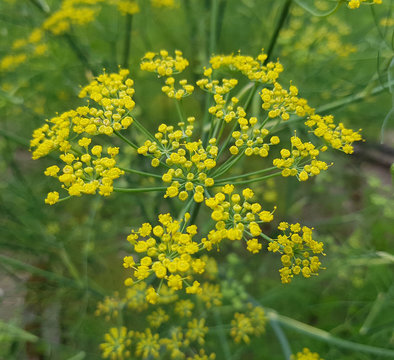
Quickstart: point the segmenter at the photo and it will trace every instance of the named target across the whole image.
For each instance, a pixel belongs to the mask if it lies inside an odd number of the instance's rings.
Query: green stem
[[[211,9],[210,28],[209,49],[209,56],[212,56],[215,52],[216,50],[217,32],[218,10],[219,6],[219,1],[217,0],[211,0]]]
[[[184,116],[182,111],[181,104],[180,105],[181,100],[176,100],[175,98],[175,102],[177,111],[180,121],[180,122],[184,122]]]
[[[52,272],[44,270],[26,263],[20,261],[0,254],[0,260],[2,264],[6,264],[20,270],[29,272],[34,275],[40,276],[44,278],[57,283],[63,286],[67,286],[73,288],[82,290],[86,288],[81,286],[80,282],[76,282],[75,280],[68,278],[62,276]],[[86,289],[101,297],[102,293],[97,290],[90,288]]]
[[[127,69],[129,66],[129,60],[130,48],[132,31],[132,27],[133,15],[129,14],[126,15],[125,32],[124,46],[123,59],[123,67]]]
[[[244,151],[243,151],[240,153],[235,157],[231,157],[227,160],[221,165],[217,168],[217,170],[213,173],[212,177],[218,177],[222,175],[226,172],[233,166],[243,157],[244,153]]]
[[[374,322],[376,318],[382,311],[387,299],[387,294],[379,292],[377,297],[372,306],[370,311],[367,316],[364,322],[359,331],[360,335],[365,335],[369,332],[373,322]]]
[[[67,33],[66,32],[63,36],[67,42],[69,46],[80,61],[82,65],[94,75],[97,75],[97,73],[93,67],[91,65],[88,59],[88,58],[82,50],[76,40],[71,34]]]
[[[71,198],[71,196],[65,196],[67,197],[62,198],[57,201],[57,203],[62,202]]]
[[[216,133],[214,137],[216,138],[216,144],[218,144],[223,133],[225,126],[225,121],[223,120],[222,119],[220,129],[217,135],[216,136]]]
[[[82,286],[83,285],[83,281],[82,283],[81,278],[77,269],[73,263],[72,263],[68,254],[63,245],[59,252],[59,255],[65,265],[68,269],[70,273],[77,282],[78,283]]]
[[[120,167],[118,168],[128,173],[138,174],[139,175],[152,177],[161,179],[162,177],[163,176],[147,172],[126,168]]]
[[[228,181],[235,180],[237,179],[251,176],[256,175],[276,169],[276,167],[272,167],[268,168],[260,170],[253,172],[248,173],[235,176],[230,177],[223,179],[217,179],[220,181],[226,182]]]
[[[285,360],[289,360],[291,358],[292,352],[290,345],[286,336],[279,324],[277,320],[272,318],[271,320],[270,318],[270,324],[275,334],[279,341]]]
[[[191,210],[191,214],[190,223],[193,224],[194,224],[197,217],[199,211],[201,207],[201,203],[195,203],[194,201],[194,203]]]
[[[365,99],[365,98],[377,95],[383,92],[390,87],[394,85],[394,81],[392,82],[386,82],[385,84],[376,87],[370,91],[364,90],[356,94],[348,96],[342,99],[334,101],[328,104],[322,106],[316,109],[315,112],[317,114],[324,114],[351,104],[359,102]],[[283,123],[286,124],[300,121],[305,119],[303,117],[294,117],[294,118]],[[282,129],[277,129],[280,130]]]
[[[210,57],[216,52],[216,48],[217,26],[218,16],[219,0],[211,0],[210,19],[209,42],[207,61],[208,61]],[[210,93],[207,93],[205,97],[205,106],[204,117],[202,127],[202,135],[201,137],[203,141],[204,147],[208,139],[206,127],[208,121],[210,116],[208,110],[210,106]],[[209,128],[210,130],[213,124]]]
[[[133,123],[137,126],[140,131],[144,133],[147,137],[149,137],[151,141],[156,142],[157,140],[140,122],[134,118],[134,122]]]
[[[259,235],[269,242],[273,242],[274,240],[267,236],[266,234],[262,233]]]
[[[31,3],[35,6],[41,11],[46,14],[48,14],[50,13],[50,9],[46,2],[34,0],[30,0]]]
[[[286,0],[286,3],[285,3],[281,12],[279,20],[272,35],[268,48],[267,53],[267,57],[265,61],[265,63],[269,61],[270,61],[272,54],[281,30],[289,13],[290,8],[292,1],[293,0]]]
[[[253,87],[252,87],[250,91],[247,99],[245,103],[244,108],[245,112],[247,111],[250,105],[254,95],[259,85],[259,83],[257,82],[255,82]]]
[[[225,122],[224,119],[217,119],[217,122],[214,128],[211,125],[211,130],[209,134],[209,139],[214,138],[216,138],[217,134],[219,131],[219,127]],[[213,128],[213,132],[212,130]]]
[[[216,310],[214,313],[215,321],[218,327],[218,335],[225,359],[230,360],[232,359],[232,355],[231,352],[226,336],[224,329],[223,323],[221,318],[221,314]]]
[[[208,124],[210,117],[209,109],[210,105],[210,96],[211,94],[207,92],[205,96],[205,101],[204,99],[205,104],[204,107],[205,107],[204,111],[204,115],[202,127],[202,132],[201,137],[202,139],[204,147],[205,146],[208,140],[208,133],[210,130],[212,126],[212,122],[210,125],[208,130]]]
[[[372,96],[377,95],[383,92],[388,88],[393,85],[394,85],[394,81],[390,82],[387,82],[384,84],[376,87],[370,91],[362,91],[354,95],[351,95],[342,99],[338,100],[322,106],[316,109],[316,113],[327,113],[347,105],[364,100],[366,98]]]
[[[234,124],[228,135],[226,140],[223,145],[222,145],[218,154],[217,158],[218,160],[225,149],[226,149],[228,145],[232,138],[232,134],[235,130],[238,124],[238,123],[235,119]]]
[[[281,324],[296,331],[300,332],[328,343],[341,347],[359,352],[367,353],[376,355],[381,356],[394,357],[394,350],[382,348],[356,343],[346,340],[341,339],[333,336],[328,332],[293,319],[279,314],[272,310],[266,309],[268,318],[278,321]]]
[[[115,187],[114,190],[115,192],[126,193],[140,193],[149,192],[164,191],[168,188],[164,187],[159,187],[141,188],[119,188]]]
[[[297,4],[312,15],[318,17],[327,17],[335,13],[344,2],[344,0],[337,0],[337,2],[336,6],[332,9],[325,12],[318,12],[310,6],[305,3],[304,1],[300,0],[294,0]]]
[[[82,64],[82,65],[94,75],[96,75],[96,72],[92,66],[91,66],[89,61],[87,57],[71,34],[66,32],[63,36],[63,37],[67,42],[70,47]],[[34,0],[30,0],[31,3],[35,6],[43,13],[47,16],[50,16],[51,14],[49,7],[45,2]]]
[[[261,181],[281,175],[281,171],[276,173],[265,176],[256,178],[230,183],[233,185],[238,185],[251,183],[259,181]],[[226,184],[227,183],[218,183],[214,185],[217,186],[222,186]]]
[[[0,331],[2,334],[6,334],[5,337],[6,338],[8,337],[14,341],[18,341],[18,343],[21,341],[33,342],[37,342],[39,339],[38,337],[23,329],[18,327],[15,325],[8,323],[4,322],[0,319]],[[6,339],[4,342],[7,341]]]
[[[194,202],[194,200],[192,196],[189,201],[186,205],[186,206],[183,207],[181,212],[178,218],[179,221],[181,221],[186,213],[188,212]]]
[[[129,140],[121,134],[116,130],[114,130],[114,134],[117,136],[129,145],[136,150],[138,150],[138,146]]]
[[[138,150],[139,146],[135,144],[122,135],[117,131],[114,131],[114,132],[117,136],[128,144],[133,148],[136,150]],[[160,160],[160,165],[165,166],[163,167],[169,168],[169,166],[165,163],[161,161]],[[121,169],[127,172],[131,172],[134,170],[130,169],[123,168]],[[147,174],[151,174],[148,176],[152,176],[161,178],[161,176],[156,175],[149,173],[145,173]],[[146,156],[150,158],[154,158],[155,157],[151,154],[148,154],[144,156]]]

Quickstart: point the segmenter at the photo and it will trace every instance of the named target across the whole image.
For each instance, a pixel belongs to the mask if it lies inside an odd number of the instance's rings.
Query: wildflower
[[[27,55],[23,53],[22,54],[18,54],[14,55],[13,54],[5,56],[5,57],[1,59],[0,64],[0,70],[5,71],[9,71],[14,69],[27,60]]]
[[[174,74],[182,72],[190,63],[183,57],[183,53],[177,49],[175,52],[175,57],[170,56],[166,50],[161,50],[158,54],[150,52],[146,53],[141,62],[140,66],[141,70],[151,72],[156,72],[160,77],[165,76],[169,77]]]
[[[61,114],[61,115],[54,117],[47,121],[47,123],[33,132],[33,138],[30,142],[30,148],[34,148],[32,158],[37,159],[47,155],[54,150],[58,149],[63,152],[68,151],[71,147],[69,140],[71,120],[76,113],[72,110]]]
[[[208,355],[206,354],[204,349],[200,349],[199,353],[196,354],[192,357],[188,357],[187,360],[212,360],[216,359],[216,354],[214,353],[212,353]]]
[[[171,337],[169,338],[164,338],[160,339],[160,344],[164,345],[169,353],[170,351],[170,355],[171,359],[183,358],[185,357],[184,350],[181,348],[187,348],[189,344],[189,340],[188,339],[184,337],[182,330],[180,327],[175,327],[171,329],[170,333]]]
[[[59,198],[59,193],[55,191],[53,192],[48,193],[46,200],[45,198],[45,203],[52,205],[58,202]]]
[[[322,147],[318,150],[311,142],[304,143],[296,136],[291,137],[291,150],[285,149],[285,148],[280,151],[281,158],[277,158],[273,160],[273,165],[281,169],[283,169],[281,173],[283,177],[293,176],[297,176],[300,181],[305,181],[310,177],[318,175],[323,170],[328,170],[328,164],[317,159],[320,151],[325,151],[327,147]]]
[[[237,112],[237,120],[239,124],[240,131],[238,130],[232,132],[231,136],[235,143],[228,149],[232,155],[243,154],[243,153],[247,156],[258,155],[264,158],[268,156],[270,150],[270,146],[277,145],[280,141],[279,137],[273,136],[267,141],[264,140],[269,134],[269,130],[259,125],[257,117],[252,117],[248,120],[244,111],[241,107],[238,107]]]
[[[216,307],[221,305],[222,303],[221,298],[222,300],[222,294],[220,290],[220,286],[217,284],[212,284],[207,282],[203,282],[202,289],[201,293],[197,294],[197,295],[204,303],[207,309],[209,309],[214,306]]]
[[[235,343],[239,343],[242,341],[246,343],[250,343],[250,336],[259,336],[265,331],[265,327],[266,319],[264,314],[264,310],[260,307],[254,307],[250,304],[248,304],[249,313],[235,313],[234,318],[231,322],[231,328],[230,335],[234,338]]]
[[[354,150],[352,144],[354,142],[362,140],[360,133],[347,128],[340,122],[337,126],[332,119],[334,119],[332,115],[323,116],[317,115],[311,115],[304,124],[313,129],[313,134],[318,137],[322,137],[330,146],[334,148],[342,151],[347,154],[352,154]]]
[[[188,330],[186,331],[185,338],[192,342],[192,341],[196,341],[199,345],[203,345],[205,342],[205,336],[209,330],[207,326],[205,326],[205,320],[204,318],[200,319],[195,318],[193,319],[187,323]]]
[[[174,312],[181,317],[191,317],[194,306],[193,302],[188,299],[184,300],[180,300],[175,303]]]
[[[97,308],[94,315],[98,316],[105,315],[105,320],[108,321],[112,318],[117,318],[125,303],[124,299],[119,298],[119,293],[115,292],[114,296],[108,297],[110,296],[106,296],[103,301],[102,301],[97,304]]]
[[[162,91],[170,98],[174,98],[177,100],[179,100],[192,94],[194,90],[194,86],[190,84],[188,84],[186,79],[183,79],[179,81],[179,86],[180,86],[177,90],[175,87],[175,79],[172,77],[168,77],[165,82],[166,85],[162,87]]]
[[[155,328],[159,328],[162,324],[167,322],[169,320],[169,316],[162,308],[158,308],[160,309],[153,311],[149,316],[148,314],[147,319],[151,327]]]
[[[100,347],[103,353],[102,355],[104,359],[108,358],[116,360],[122,360],[125,358],[130,357],[130,350],[128,350],[131,344],[131,338],[133,335],[133,331],[127,331],[127,327],[122,327],[120,328],[111,328],[109,333],[105,334],[105,343],[100,344]]]
[[[152,334],[151,329],[147,328],[144,332],[135,332],[136,344],[136,350],[135,354],[140,357],[147,358],[151,356],[154,358],[159,358],[159,351],[160,347],[159,336],[158,334]]]
[[[255,237],[248,242],[248,250],[254,253],[258,252],[261,247],[256,237],[260,236],[262,232],[259,224],[273,221],[273,214],[267,211],[263,211],[261,205],[257,203],[250,203],[249,201],[254,195],[253,191],[247,188],[242,191],[243,201],[239,194],[235,193],[233,185],[228,184],[223,187],[221,192],[217,193],[214,197],[208,199],[204,202],[208,207],[212,209],[211,218],[216,222],[215,229],[211,230],[206,238],[201,239],[204,246],[209,250],[214,246],[218,246],[222,240],[226,238],[230,240],[241,240],[250,237]]]
[[[188,125],[182,122],[178,123],[179,129],[162,124],[158,127],[158,132],[154,135],[158,142],[153,142],[148,140],[138,149],[138,153],[146,156],[151,155],[160,162],[165,162],[169,168],[167,172],[162,175],[162,179],[168,186],[164,197],[177,197],[183,201],[187,200],[192,195],[195,202],[202,202],[205,198],[206,190],[214,185],[214,180],[209,176],[209,172],[216,166],[216,161],[218,150],[215,139],[211,139],[208,146],[204,148],[201,140],[192,142],[191,137],[193,133],[195,117],[188,117]],[[153,167],[155,164],[152,159]]]
[[[84,132],[90,135],[103,134],[108,135],[112,135],[114,131],[126,129],[132,124],[134,120],[129,114],[134,108],[135,104],[133,97],[135,91],[133,87],[134,83],[131,79],[127,78],[129,71],[121,68],[118,73],[107,74],[103,74],[98,77],[80,91],[79,97],[83,98],[88,97],[99,105],[100,108],[96,108],[90,105],[77,108],[76,113],[72,120],[74,133],[80,134]]]
[[[167,286],[172,289],[177,291],[182,289],[186,278],[190,279],[192,274],[200,274],[204,272],[205,264],[201,259],[194,258],[194,256],[200,249],[199,243],[193,240],[197,232],[197,228],[193,226],[186,227],[185,233],[182,230],[190,215],[187,213],[181,222],[173,219],[169,214],[165,214],[159,215],[159,221],[160,225],[153,226],[148,223],[143,224],[137,231],[132,231],[128,238],[135,252],[141,255],[140,261],[133,266],[133,276],[140,280],[144,280],[154,274],[157,278],[166,280]],[[155,292],[153,288],[147,294],[147,301],[151,303],[156,303],[159,298],[159,291]],[[195,282],[189,289],[188,293],[199,293],[199,283]],[[125,257],[124,261],[127,265],[130,257]]]
[[[268,56],[263,51],[255,58],[248,56],[244,56],[240,54],[234,55],[221,55],[213,56],[210,60],[213,69],[217,69],[223,67],[228,67],[239,71],[246,76],[252,81],[256,81],[271,84],[278,78],[280,73],[283,72],[283,66],[278,62],[268,62],[265,66],[265,62]]]
[[[268,118],[276,118],[280,117],[284,122],[290,118],[290,114],[293,113],[301,117],[313,114],[314,109],[310,107],[305,99],[297,97],[298,89],[293,85],[290,86],[289,91],[285,90],[278,82],[275,81],[273,89],[263,88],[260,94],[263,101],[262,108],[268,112]]]
[[[60,35],[68,32],[73,25],[82,26],[92,22],[95,18],[100,9],[99,7],[87,3],[79,2],[71,0],[67,0],[62,2],[60,9],[56,11],[47,18],[42,25],[42,29],[45,31],[48,31],[55,35]]]
[[[144,281],[139,283],[133,284],[134,285],[126,289],[126,293],[124,299],[125,307],[134,311],[141,312],[145,310],[148,306],[146,299],[147,293],[147,285]]]
[[[107,196],[113,191],[113,180],[121,176],[124,172],[115,166],[116,162],[114,158],[117,153],[117,149],[111,147],[107,148],[107,152],[111,157],[101,157],[102,147],[97,145],[91,148],[90,155],[88,149],[89,139],[83,137],[80,141],[84,148],[85,153],[79,157],[70,152],[60,155],[60,159],[66,164],[62,169],[60,174],[58,175],[60,169],[56,166],[49,167],[44,173],[48,176],[57,177],[63,188],[67,190],[70,196],[81,196],[81,194],[95,194],[98,190],[100,195]]]
[[[227,123],[231,122],[236,116],[235,109],[235,105],[239,102],[239,98],[233,97],[228,101],[225,99],[224,95],[228,94],[238,83],[238,80],[234,79],[222,79],[222,84],[219,83],[219,80],[213,80],[209,78],[204,78],[197,81],[197,85],[203,90],[208,92],[212,94],[215,105],[211,106],[208,110],[209,113],[213,115],[218,119],[223,119]],[[209,71],[209,77],[212,73],[212,71]],[[207,70],[204,72],[207,73]]]
[[[268,251],[282,253],[281,260],[283,267],[279,270],[281,277],[282,283],[290,283],[293,276],[301,274],[306,278],[308,278],[312,275],[318,275],[318,271],[321,267],[321,263],[318,256],[311,254],[323,254],[323,248],[324,246],[322,242],[318,242],[312,238],[312,231],[313,229],[306,226],[301,227],[299,223],[290,225],[283,221],[277,228],[283,232],[283,234],[278,236],[278,238],[271,241],[268,247]]]

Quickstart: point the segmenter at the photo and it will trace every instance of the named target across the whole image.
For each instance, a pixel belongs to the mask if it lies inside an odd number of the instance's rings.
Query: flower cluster
[[[152,161],[152,166],[159,166],[162,161],[168,166],[168,171],[162,175],[162,181],[169,184],[165,196],[170,198],[177,197],[184,202],[192,193],[193,199],[197,202],[202,202],[205,197],[206,189],[214,185],[214,180],[209,175],[210,170],[216,166],[216,159],[218,152],[215,139],[211,139],[208,146],[204,148],[201,140],[192,142],[191,138],[193,131],[195,118],[190,116],[187,120],[188,126],[184,122],[178,123],[179,129],[163,124],[159,126],[158,131],[155,135],[156,141],[147,140],[138,150],[138,153],[146,156],[151,155],[154,157]]]
[[[211,217],[215,222],[215,228],[209,232],[207,238],[203,238],[202,241],[206,249],[211,250],[213,246],[218,246],[223,239],[236,240],[246,239],[250,237],[253,239],[247,240],[247,249],[253,253],[258,253],[262,247],[257,238],[263,233],[259,224],[271,222],[273,219],[273,213],[262,209],[261,204],[248,202],[254,195],[253,191],[247,188],[242,191],[243,201],[239,194],[235,193],[233,185],[227,184],[215,196],[206,200],[205,204],[212,210]]]
[[[111,157],[102,157],[102,146],[98,145],[93,146],[89,152],[88,147],[92,140],[87,138],[81,138],[78,143],[84,151],[79,157],[70,152],[60,155],[60,159],[66,164],[62,169],[62,174],[58,175],[60,168],[56,165],[51,166],[46,169],[45,175],[55,177],[62,183],[62,188],[66,189],[70,196],[81,196],[81,194],[96,194],[98,189],[100,195],[107,196],[111,194],[113,190],[113,180],[125,173],[114,165],[116,165],[115,156],[119,153],[119,148],[113,147],[107,147],[107,153]],[[52,193],[45,201],[51,205],[55,204]]]
[[[301,181],[306,181],[309,177],[318,175],[323,170],[328,170],[328,164],[323,161],[316,159],[321,151],[326,151],[327,147],[324,146],[320,148],[320,152],[311,142],[304,143],[296,136],[291,137],[291,150],[285,149],[285,148],[280,151],[281,158],[277,158],[273,160],[273,165],[280,169],[283,169],[281,173],[283,177],[296,176]]]
[[[232,155],[243,154],[247,156],[258,155],[264,158],[268,156],[270,148],[270,146],[279,144],[280,140],[279,136],[274,136],[270,137],[269,142],[264,142],[265,137],[269,134],[269,129],[259,126],[257,117],[250,117],[249,121],[246,117],[240,117],[238,120],[240,130],[233,131],[231,135],[234,140],[234,144],[228,149]],[[239,115],[245,114],[244,112]]]
[[[150,52],[146,53],[141,62],[140,66],[141,70],[151,72],[157,73],[159,77],[165,76],[169,77],[174,74],[181,73],[190,63],[183,57],[183,53],[177,49],[175,52],[175,57],[170,56],[167,50],[162,50],[158,53]]]
[[[354,150],[353,145],[352,147],[353,142],[362,140],[360,133],[347,128],[346,129],[342,122],[337,125],[334,122],[334,117],[331,115],[324,116],[316,115],[312,115],[306,120],[305,125],[311,128],[316,136],[321,137],[326,141],[335,149],[341,150],[347,154],[352,154]]]
[[[254,307],[250,302],[248,305],[248,313],[235,313],[234,318],[231,322],[231,329],[230,333],[236,343],[244,342],[249,344],[251,336],[260,336],[265,330],[266,317],[263,308],[258,306]]]
[[[204,344],[206,334],[208,329],[205,325],[205,319],[194,319],[186,324],[186,330],[179,327],[170,328],[168,337],[161,337],[159,333],[153,332],[149,327],[142,331],[127,331],[126,327],[116,328],[111,328],[109,332],[105,336],[105,342],[99,345],[103,352],[103,358],[108,358],[116,360],[121,360],[131,358],[131,350],[134,349],[134,355],[139,358],[145,359],[150,358],[158,358],[159,354],[168,353],[171,359],[183,358],[189,360],[214,360],[216,356],[212,353],[208,355],[203,348],[198,351],[190,350],[195,343],[198,347]]]
[[[138,312],[142,321],[137,331],[129,331],[122,327],[111,328],[105,336],[105,342],[100,345],[104,358],[118,359],[151,357],[156,358],[160,355],[168,354],[170,358],[203,359],[215,359],[215,353],[206,353],[205,344],[209,328],[207,324],[207,318],[199,316],[196,305],[197,303],[200,310],[202,306],[205,312],[209,312],[212,306],[221,306],[221,293],[218,285],[205,282],[201,290],[192,298],[189,294],[187,299],[179,298],[186,295],[162,284],[160,288],[160,297],[155,305],[149,304],[144,297],[149,294],[151,287],[143,281],[126,288],[126,294],[122,297],[117,293],[112,297],[107,297],[97,306],[96,316],[104,316],[107,321],[119,322],[118,314],[124,312],[129,309]],[[261,333],[261,324],[256,324],[255,334]],[[170,321],[176,318],[178,326],[174,327]],[[202,277],[206,278],[212,275],[204,273]],[[207,263],[215,260],[209,259]]]
[[[302,274],[305,278],[309,278],[312,275],[318,275],[318,271],[321,267],[321,263],[318,256],[310,254],[323,254],[323,242],[318,242],[312,238],[312,229],[305,226],[301,227],[299,223],[293,224],[289,224],[286,222],[281,222],[278,228],[283,233],[278,238],[271,241],[268,247],[268,251],[282,253],[281,260],[283,268],[279,270],[281,277],[282,283],[289,283],[294,275]]]
[[[298,90],[296,86],[292,85],[290,86],[289,91],[283,89],[281,85],[276,81],[272,90],[267,88],[262,89],[261,94],[261,98],[263,102],[262,108],[267,111],[269,110],[268,114],[269,118],[274,118],[281,117],[285,121],[289,119],[290,117],[289,113],[293,113],[303,118],[307,114],[312,114],[314,110],[308,105],[306,100],[302,98],[297,98]]]
[[[190,84],[188,84],[186,79],[179,80],[179,84],[182,88],[175,89],[175,79],[172,77],[168,77],[165,82],[165,84],[162,88],[162,91],[170,98],[174,98],[178,100],[182,99],[183,98],[192,94],[194,90],[194,86]]]
[[[109,358],[112,360],[121,360],[130,357],[130,351],[126,349],[131,345],[131,339],[133,338],[134,332],[132,331],[127,331],[126,327],[117,328],[113,327],[115,328],[111,328],[107,334],[105,334],[105,343],[100,344],[100,347],[103,353],[103,358]]]
[[[134,92],[132,79],[125,79],[129,72],[128,70],[120,70],[119,73],[101,75],[80,91],[80,97],[88,97],[99,105],[98,109],[90,105],[79,107],[75,110],[70,110],[47,121],[47,123],[33,132],[33,138],[30,143],[33,160],[47,155],[52,151],[57,150],[61,151],[60,160],[66,164],[62,169],[62,173],[58,175],[60,168],[56,165],[50,167],[44,172],[48,176],[57,177],[70,196],[79,196],[83,194],[94,194],[98,191],[100,195],[107,196],[113,191],[113,181],[125,173],[116,166],[115,156],[120,152],[118,147],[108,147],[106,151],[110,157],[102,156],[103,149],[101,145],[95,145],[90,150],[90,154],[88,148],[91,143],[91,137],[83,137],[78,140],[77,144],[73,145],[73,141],[83,133],[89,136],[101,134],[111,135],[115,131],[125,129],[133,123],[133,119],[128,114],[136,106],[132,98]],[[59,192],[50,192],[45,202],[51,205],[55,204],[59,199]]]
[[[282,65],[278,62],[268,62],[265,66],[267,55],[263,51],[255,58],[239,54],[235,55],[221,55],[213,56],[210,60],[213,69],[218,69],[222,67],[227,67],[231,69],[238,70],[250,80],[270,84],[274,82],[278,78],[280,73],[284,70]]]
[[[220,84],[218,80],[211,80],[212,71],[212,67],[204,70],[204,75],[210,78],[204,78],[197,81],[196,84],[203,90],[213,94],[213,98],[215,105],[211,106],[208,110],[209,113],[213,115],[218,119],[224,119],[226,123],[232,122],[232,119],[236,118],[236,114],[234,110],[234,106],[240,101],[236,97],[232,97],[229,103],[223,96],[227,94],[238,84],[238,80],[234,79],[222,79],[222,84]],[[241,111],[242,107],[238,107],[237,111]]]
[[[60,35],[68,32],[73,25],[82,26],[92,22],[95,18],[99,10],[95,5],[103,0],[63,0],[60,9],[55,12],[44,21],[42,25],[42,30],[50,32],[55,35]]]
[[[190,216],[187,212],[182,222],[173,219],[170,214],[158,215],[160,225],[153,227],[148,223],[143,224],[137,231],[132,231],[127,240],[132,244],[134,253],[140,254],[140,258],[137,265],[132,255],[124,257],[124,267],[133,269],[133,277],[140,281],[147,279],[151,274],[155,274],[156,278],[166,280],[168,287],[174,290],[181,290],[185,281],[192,279],[192,275],[204,273],[205,267],[205,261],[193,257],[201,248],[198,242],[192,240],[197,233],[197,227],[193,225],[186,227],[186,232],[182,232]],[[160,290],[156,291],[153,287],[149,287],[146,296],[147,301],[154,304],[158,300]],[[187,283],[186,292],[193,294],[201,292],[200,283],[195,280],[191,286]],[[124,284],[131,286],[134,282],[133,278],[128,278]]]
[[[215,355],[206,353],[203,347],[209,330],[209,313],[229,301],[222,291],[215,260],[206,254],[214,248],[219,249],[225,240],[229,244],[240,241],[250,253],[255,254],[265,251],[281,254],[282,267],[279,271],[282,282],[289,283],[296,274],[307,278],[317,274],[322,267],[318,254],[323,255],[323,243],[313,240],[311,227],[281,222],[278,228],[282,233],[275,238],[267,236],[276,206],[264,211],[262,204],[252,201],[255,192],[250,188],[238,191],[235,185],[263,181],[276,176],[295,176],[302,182],[330,167],[327,163],[318,159],[320,153],[327,150],[327,146],[305,141],[295,135],[288,139],[275,135],[276,125],[286,122],[291,116],[308,117],[305,124],[309,131],[322,138],[332,147],[351,154],[352,142],[361,140],[359,133],[334,124],[332,116],[318,116],[305,99],[298,97],[298,90],[292,83],[287,91],[279,83],[279,74],[284,70],[279,62],[265,64],[267,57],[263,52],[255,58],[241,55],[215,56],[211,59],[212,68],[204,68],[204,77],[196,85],[212,97],[199,138],[194,134],[196,117],[184,115],[182,98],[195,92],[194,86],[182,79],[177,86],[173,75],[183,71],[189,64],[179,50],[171,57],[165,49],[157,53],[147,53],[141,63],[141,69],[165,78],[164,93],[173,98],[180,120],[176,126],[166,123],[159,125],[156,133],[152,134],[131,112],[134,108],[134,81],[127,78],[129,71],[120,69],[118,73],[100,75],[82,89],[79,96],[87,99],[86,104],[50,119],[44,126],[34,132],[31,146],[35,160],[56,149],[61,152],[60,159],[65,165],[48,167],[44,174],[56,177],[70,196],[98,193],[106,197],[114,191],[113,181],[126,172],[153,178],[168,185],[146,188],[114,188],[124,192],[165,191],[164,198],[177,198],[183,201],[189,200],[179,211],[178,219],[168,213],[158,215],[158,223],[145,222],[126,237],[132,247],[122,263],[129,275],[124,282],[126,288],[124,297],[107,298],[98,306],[97,313],[110,321],[117,319],[119,326],[111,329],[102,345],[103,355],[112,359],[160,357],[162,353],[170,358],[199,359],[213,359]],[[229,333],[235,343],[249,342],[251,337],[261,335],[264,330],[265,316],[262,308],[250,306],[248,312],[230,314],[231,329]],[[92,144],[92,137],[97,135],[97,140],[105,140],[114,135],[131,147],[135,155],[150,158],[151,164],[158,171],[154,173],[117,167],[118,146],[103,149],[102,145]],[[247,79],[257,83],[248,99],[261,87],[260,96],[263,115],[248,116],[248,101],[244,102],[242,96],[230,96],[239,84],[239,80],[216,77],[216,70],[223,67],[239,70]],[[279,157],[273,160],[273,166],[242,174],[223,177],[244,156],[258,155],[264,158],[268,156],[272,147],[289,140],[291,149],[281,148]],[[120,314],[128,309],[136,311],[146,324],[133,328],[133,333],[122,327]],[[201,202],[210,209],[202,214],[206,222],[197,228],[195,221]],[[61,200],[57,192],[50,192],[46,200],[49,205]],[[135,130],[128,138],[118,132],[128,128],[132,123]],[[179,326],[171,326],[169,319],[179,318]]]
[[[47,123],[33,132],[33,137],[30,143],[30,148],[34,148],[32,155],[32,159],[37,159],[45,156],[54,150],[58,149],[63,152],[67,151],[72,147],[68,140],[69,140],[71,120],[76,114],[75,110],[70,110],[60,115],[47,120]]]
[[[90,135],[103,134],[110,135],[115,131],[126,129],[133,123],[133,118],[129,116],[130,111],[134,110],[135,104],[133,100],[134,91],[133,87],[134,83],[132,79],[125,79],[130,72],[124,69],[117,73],[100,75],[87,86],[82,89],[79,95],[80,98],[88,97],[99,105],[99,108],[87,106],[77,108],[78,116],[73,117],[73,131],[78,134],[85,132]]]

